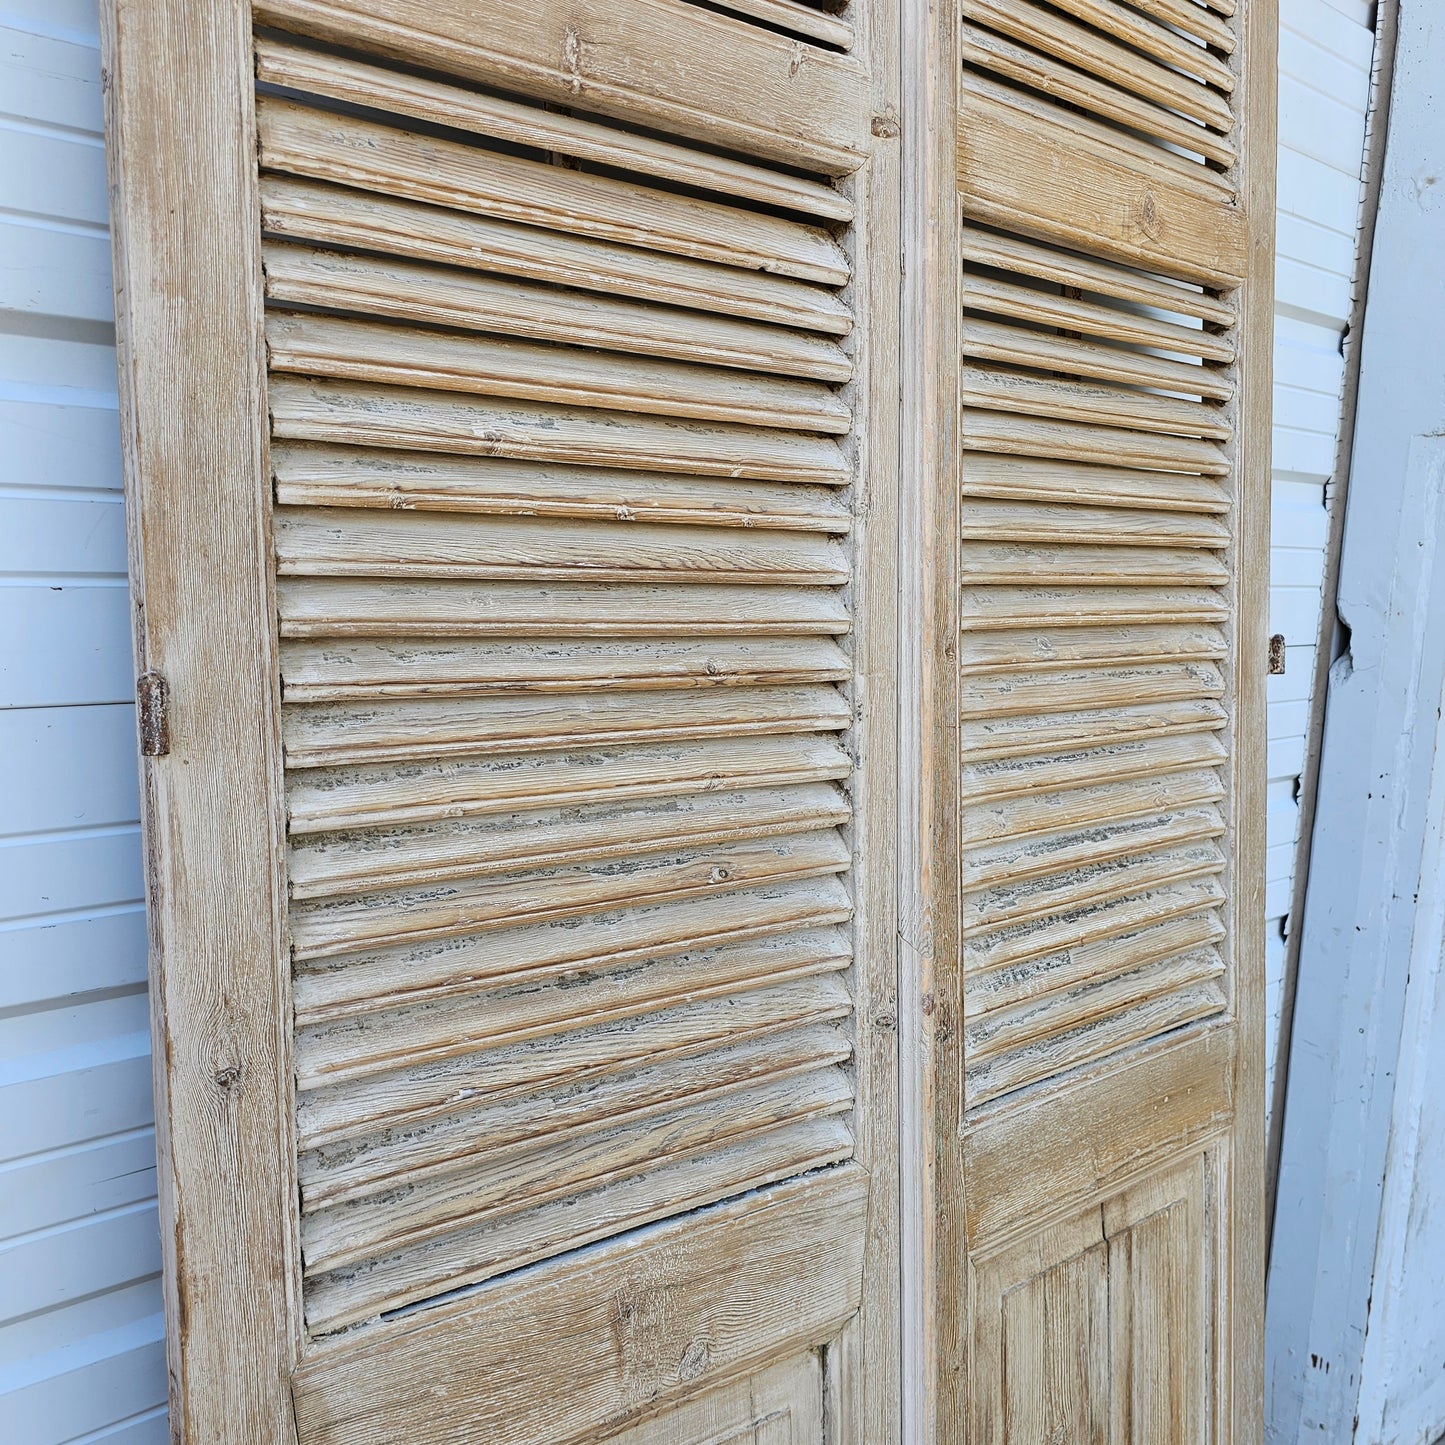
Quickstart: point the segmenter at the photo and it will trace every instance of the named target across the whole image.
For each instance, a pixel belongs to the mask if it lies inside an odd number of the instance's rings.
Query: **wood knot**
[[[901,133],[901,127],[898,121],[894,116],[884,113],[880,113],[873,116],[871,124],[872,135],[879,138],[892,139],[898,138]]]
[[[681,1382],[692,1382],[704,1373],[710,1361],[710,1349],[705,1341],[698,1339],[692,1341],[687,1347],[679,1363],[678,1373]]]
[[[214,1083],[224,1092],[229,1092],[239,1084],[242,1071],[238,1065],[228,1065],[217,1069],[214,1075]]]

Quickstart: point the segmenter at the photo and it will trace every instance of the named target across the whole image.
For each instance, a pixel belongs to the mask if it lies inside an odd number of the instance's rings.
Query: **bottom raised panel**
[[[1221,1301],[1219,1286],[1222,1153],[1219,1145],[1199,1150],[1159,1173],[1033,1232],[1018,1235],[996,1252],[975,1251],[970,1266],[970,1445],[1203,1445],[1220,1437],[1216,1427]]]
[[[407,1445],[444,1436],[448,1445],[575,1445],[612,1440],[630,1445],[721,1445],[740,1440],[763,1445],[821,1445],[823,1408],[818,1348],[835,1339],[860,1306],[867,1177],[850,1163],[759,1191],[564,1257],[436,1306],[367,1327],[313,1349],[293,1375],[292,1390],[300,1445]]]
[[[824,1445],[823,1367],[818,1351],[808,1352],[679,1405],[606,1440],[605,1445]]]

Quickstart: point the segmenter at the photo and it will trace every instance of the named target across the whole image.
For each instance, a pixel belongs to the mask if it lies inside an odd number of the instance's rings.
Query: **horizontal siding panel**
[[[113,319],[112,282],[110,242],[104,235],[82,234],[24,220],[0,219],[0,309],[37,313],[73,320],[107,323]]]
[[[103,129],[103,117],[99,57],[95,47],[5,24],[0,26],[0,91],[5,97],[5,111],[12,116],[100,136]],[[7,3],[1,15],[8,21],[17,17],[15,4]],[[45,12],[63,11],[63,5],[45,5]]]
[[[160,1244],[155,1203],[149,1202],[118,1210],[96,1219],[59,1227],[0,1247],[0,1295],[11,1315],[18,1316],[51,1309],[97,1291],[113,1289],[155,1275],[160,1271]]]
[[[137,902],[144,896],[138,829],[0,844],[0,922],[96,909]]]
[[[155,1313],[122,1327],[90,1335],[35,1362],[44,1373],[4,1397],[5,1419],[16,1433],[12,1438],[28,1445],[60,1445],[124,1421],[117,1432],[103,1435],[104,1445],[141,1445],[141,1441],[165,1441],[167,1424],[153,1413],[165,1401],[167,1385],[163,1315]]]
[[[1347,175],[1320,161],[1290,149],[1282,149],[1279,154],[1278,179],[1278,206],[1281,211],[1309,220],[1345,235],[1352,235],[1357,219],[1359,184],[1357,175]]]
[[[134,688],[128,590],[114,585],[29,586],[23,585],[0,586],[0,708],[115,703],[131,700]]]
[[[1276,470],[1327,480],[1333,471],[1335,446],[1333,438],[1320,433],[1275,425],[1273,432],[1273,459]]]
[[[138,900],[120,911],[61,921],[37,921],[0,931],[0,1010],[48,1004],[86,994],[134,987],[145,982],[147,974],[147,943],[144,905]]]
[[[58,221],[85,223],[102,229],[108,226],[107,194],[104,149],[97,138],[52,135],[19,129],[0,120],[0,209]]]
[[[1271,633],[1284,633],[1288,641],[1312,642],[1317,635],[1320,600],[1319,587],[1284,587],[1276,586],[1271,588],[1269,625]]]
[[[31,1161],[19,1161],[0,1168],[0,1239],[8,1239],[154,1199],[156,1191],[155,1132],[148,1128],[116,1138],[100,1140]]]
[[[0,1161],[147,1127],[154,1122],[150,1064],[150,1042],[149,1030],[0,1065]]]
[[[0,795],[6,802],[0,813],[0,836],[51,832],[84,827],[101,827],[134,822],[139,818],[138,777],[133,706],[127,703],[93,706],[16,709],[0,712]]]
[[[1279,117],[1281,143],[1293,151],[1310,157],[1353,179],[1358,179],[1362,157],[1358,142],[1359,129],[1363,121],[1363,110],[1358,111],[1313,84],[1283,73],[1280,78]]]
[[[8,400],[0,394],[0,486],[119,492],[122,485],[118,415],[113,407],[54,404],[40,401]]]
[[[91,500],[78,500],[6,496],[0,491],[0,573],[43,578],[70,576],[123,581],[126,576],[126,542],[124,508],[119,497]]]

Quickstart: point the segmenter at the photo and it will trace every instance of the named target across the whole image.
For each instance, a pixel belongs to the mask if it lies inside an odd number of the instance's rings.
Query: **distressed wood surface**
[[[649,1231],[629,1246],[618,1245],[537,1271],[516,1288],[491,1289],[400,1325],[387,1340],[328,1349],[301,1368],[295,1383],[297,1418],[305,1438],[326,1445],[409,1439],[434,1427],[439,1399],[414,1390],[415,1379],[441,1370],[449,1384],[441,1400],[456,1441],[514,1442],[595,1440],[604,1420],[657,1414],[669,1397],[791,1358],[816,1338],[829,1338],[859,1306],[858,1280],[866,1183],[855,1167],[800,1181]],[[535,1361],[548,1358],[569,1388],[555,1394],[536,1390]],[[751,1303],[737,1312],[727,1306],[735,1297]]]
[[[159,672],[170,689],[169,752],[142,764],[162,1252],[172,1436],[178,1441],[295,1441],[287,1378],[299,1346],[298,1278],[289,1017],[289,972],[281,937],[285,900],[274,620],[268,577],[265,389],[249,6],[224,0],[209,6],[112,0],[101,6],[117,303],[120,390],[137,670]]]
[[[488,8],[486,26],[479,26],[467,0],[388,0],[382,6],[357,0],[258,0],[253,10],[259,22],[563,105],[570,105],[807,170],[842,176],[858,168],[866,156],[868,125],[866,76],[856,59],[814,47],[801,47],[796,39],[673,0],[630,0],[624,5],[593,3],[542,9],[521,0],[502,0]]]
[[[228,398],[252,430],[225,519],[250,546],[166,561],[192,585],[219,568],[255,602],[234,716],[264,736],[268,784],[238,790],[236,807],[267,839],[250,860],[277,885],[270,913],[218,855],[187,856],[249,914],[278,992],[254,1017],[277,1053],[278,1120],[257,1153],[281,1172],[262,1208],[285,1244],[262,1252],[282,1281],[278,1343],[247,1341],[247,1367],[276,1381],[285,1426],[305,1441],[409,1439],[421,1427],[464,1440],[687,1439],[738,1410],[741,1376],[772,1393],[745,1424],[775,1438],[889,1441],[898,1435],[896,1033],[893,888],[898,286],[902,178],[894,20],[881,6],[839,15],[795,0],[632,0],[614,7],[494,7],[480,27],[470,5],[269,0],[234,18],[239,114],[210,116],[211,138],[241,157],[245,288],[216,334],[245,329],[255,372]],[[656,1308],[703,1331],[645,1378],[615,1301],[632,1289],[648,1351]],[[508,1395],[494,1366],[528,1329],[552,1365]],[[240,1411],[191,1439],[283,1439]],[[181,245],[158,292],[189,302],[193,251]],[[390,1372],[423,1327],[426,1368]],[[235,1264],[225,1287],[248,1293],[258,1277]]]
[[[949,588],[956,650],[942,653],[953,685],[957,960],[962,977],[943,1001],[943,1087],[935,1104],[937,1178],[954,1182],[943,1209],[962,1211],[964,1237],[938,1219],[939,1274],[966,1281],[964,1304],[937,1297],[941,1357],[930,1421],[934,1439],[1258,1440],[1259,1279],[1240,1272],[1258,1243],[1257,955],[1263,658],[1259,520],[1266,496],[1256,458],[1269,444],[1259,359],[1269,302],[1270,215],[1272,56],[1258,50],[1272,7],[1102,0],[961,0],[962,87],[954,117],[962,312],[955,338],[960,483],[944,508],[953,555],[931,561]]]

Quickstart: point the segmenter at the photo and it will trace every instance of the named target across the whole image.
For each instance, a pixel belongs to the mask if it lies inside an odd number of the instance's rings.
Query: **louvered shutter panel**
[[[891,851],[860,846],[890,816],[892,572],[889,334],[897,293],[897,134],[882,6],[729,1],[275,0],[194,5],[117,0],[108,42],[141,662],[170,686],[169,751],[146,765],[159,1021],[164,1037],[171,1339],[177,1428],[194,1441],[586,1441],[822,1440],[824,1410],[872,1441],[890,1435],[897,1409],[891,1209]]]
[[[1193,1442],[1258,1439],[1261,1149],[1261,771],[1271,209],[1273,10],[1260,0],[961,0],[954,170],[959,361],[951,400],[959,457],[935,503],[951,541],[933,557],[940,577],[937,736],[956,760],[956,791],[930,821],[947,838],[953,938],[936,956],[935,994],[952,1006],[933,1033],[944,1147],[937,1157],[939,1440]]]

